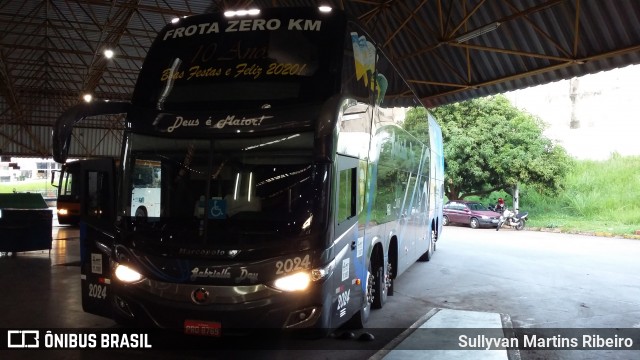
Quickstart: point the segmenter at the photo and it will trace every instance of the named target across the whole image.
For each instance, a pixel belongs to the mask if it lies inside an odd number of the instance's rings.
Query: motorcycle
[[[528,214],[528,212],[520,212],[516,214],[513,212],[505,208],[503,214],[500,218],[496,230],[497,231],[504,225],[512,227],[516,229],[516,230],[520,230],[524,229]]]

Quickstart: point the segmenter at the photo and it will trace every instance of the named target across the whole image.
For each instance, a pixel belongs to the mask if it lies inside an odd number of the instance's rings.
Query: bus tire
[[[392,239],[392,240],[388,246],[387,263],[387,272],[386,276],[387,286],[387,296],[393,296],[394,292],[394,284],[395,272],[397,268],[398,257],[397,250],[397,243],[396,239]]]
[[[418,261],[425,262],[430,261],[432,256],[432,252],[433,242],[434,241],[430,240],[430,243],[428,248],[426,252],[421,255],[418,259]]]
[[[383,261],[381,261],[376,258],[374,259],[372,258],[370,263],[374,280],[373,283],[373,302],[371,306],[375,309],[379,309],[383,307],[387,299],[387,288],[385,280],[385,272],[383,264],[382,266]]]
[[[360,329],[364,328],[369,319],[371,308],[371,304],[368,302],[366,294],[364,298],[364,303],[361,309],[352,316],[345,324],[345,328],[350,329]]]
[[[435,251],[435,246],[437,239],[437,235],[436,231],[432,229],[431,234],[431,236],[429,246],[427,250],[418,260],[421,261],[430,261]]]

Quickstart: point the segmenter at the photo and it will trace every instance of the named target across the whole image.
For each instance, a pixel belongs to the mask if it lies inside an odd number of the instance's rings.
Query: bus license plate
[[[221,323],[217,322],[213,322],[193,320],[185,320],[184,325],[184,333],[188,335],[208,336],[213,337],[221,337]]]

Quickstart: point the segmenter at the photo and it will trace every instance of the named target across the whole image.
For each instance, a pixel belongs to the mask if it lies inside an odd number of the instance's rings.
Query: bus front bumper
[[[219,286],[164,283],[146,280],[144,284],[126,285],[117,283],[113,288],[113,302],[114,314],[119,320],[139,326],[172,329],[188,333],[190,327],[200,324],[205,327],[218,328],[221,334],[231,334],[248,333],[260,329],[290,329],[328,327],[323,316],[322,286],[313,286],[303,292],[287,293],[261,284],[246,286]]]

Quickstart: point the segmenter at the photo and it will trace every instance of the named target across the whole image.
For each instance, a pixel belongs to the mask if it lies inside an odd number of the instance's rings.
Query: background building
[[[0,182],[7,182],[22,181],[37,180],[50,179],[52,171],[55,170],[60,169],[60,165],[51,159],[6,157],[3,156],[0,163]]]
[[[541,118],[549,126],[545,133],[548,137],[557,141],[565,147],[570,154],[579,159],[603,160],[609,158],[613,152],[622,155],[640,155],[640,117],[637,103],[640,99],[637,88],[640,83],[640,65],[633,65],[618,69],[584,76],[511,92],[505,94],[515,106]]]

